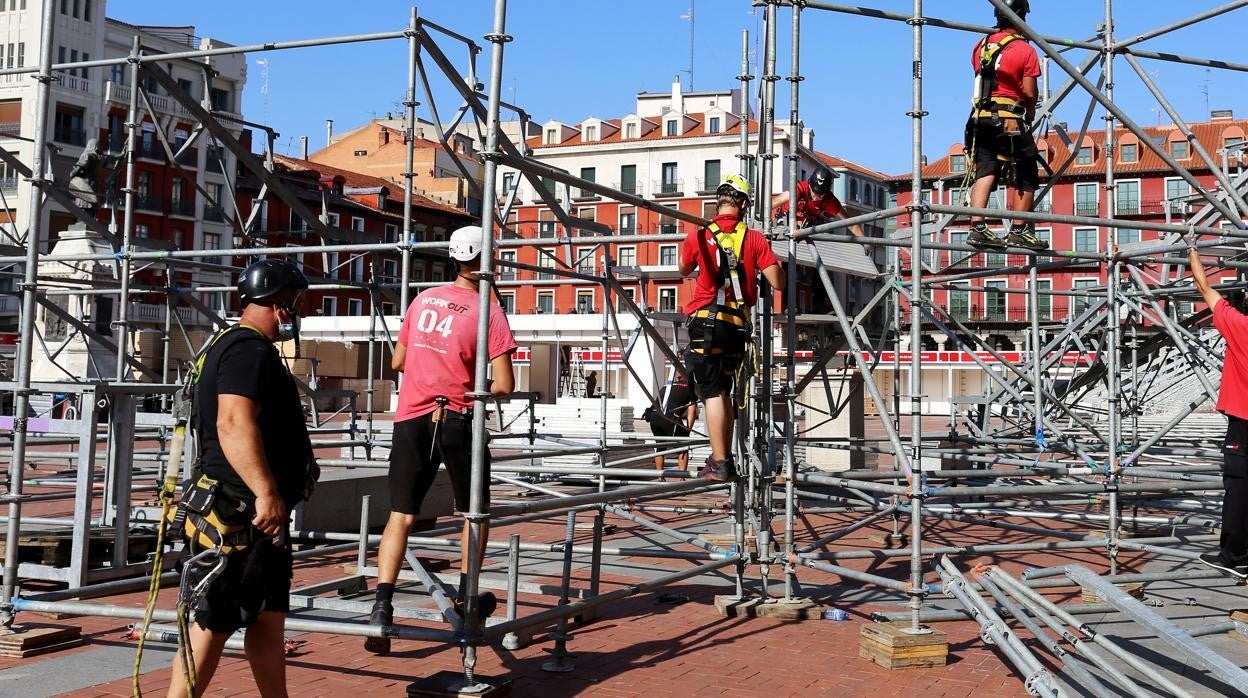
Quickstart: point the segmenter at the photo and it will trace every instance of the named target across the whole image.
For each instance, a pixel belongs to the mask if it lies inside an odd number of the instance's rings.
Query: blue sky
[[[611,119],[631,112],[637,91],[667,91],[676,74],[688,86],[690,57],[689,0],[511,0],[507,30],[516,39],[506,47],[503,98],[514,99],[539,122],[552,118],[575,123],[590,115]],[[801,113],[819,149],[894,175],[909,170],[911,29],[902,23],[807,9],[803,14]],[[406,81],[406,45],[396,41],[252,54],[243,108],[250,119],[267,122],[281,133],[277,152],[296,153],[299,135],[309,135],[313,151],[324,145],[327,117],[339,132],[389,111],[399,112]],[[195,24],[198,34],[240,44],[396,30],[405,26],[411,4],[392,0],[357,0],[348,4],[315,2],[217,0],[210,4],[108,0],[108,16],[138,24]],[[960,136],[970,94],[969,57],[973,34],[930,28],[925,33],[926,155],[939,158]],[[761,43],[761,11],[753,12],[749,0],[694,0],[694,89],[736,88],[743,28]],[[1248,118],[1248,74],[1147,60],[1143,63],[1186,120],[1204,120],[1208,109],[1233,109],[1237,117]],[[1248,63],[1248,9],[1243,9],[1140,45],[1153,50]],[[1088,39],[1103,20],[1103,2],[1092,0],[1038,0],[1029,20],[1046,35]],[[1223,0],[1116,0],[1118,36],[1134,35],[1224,4]],[[419,5],[423,17],[485,43],[480,37],[491,30],[493,0],[434,0]],[[1143,125],[1169,123],[1125,60],[1115,62],[1118,104]],[[927,15],[974,23],[991,24],[991,6],[986,0],[926,0]],[[438,107],[445,120],[460,105],[442,79],[433,78]],[[789,69],[789,10],[780,9],[783,26],[777,69],[787,77]],[[1057,114],[1068,122],[1080,121],[1089,97],[1076,94]],[[846,3],[909,13],[912,0],[865,0]],[[788,82],[778,82],[778,116],[789,112]],[[258,58],[269,60],[267,109]],[[489,46],[477,63],[483,83],[488,77]],[[438,42],[457,60],[463,53],[453,41]],[[1065,75],[1053,64],[1053,89],[1062,83]],[[1084,59],[1083,50],[1065,54],[1076,64]],[[420,112],[429,117],[423,94]]]

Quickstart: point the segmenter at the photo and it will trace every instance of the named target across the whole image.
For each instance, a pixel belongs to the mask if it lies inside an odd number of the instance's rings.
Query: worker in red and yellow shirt
[[[735,412],[733,394],[734,378],[744,359],[747,342],[752,341],[749,309],[758,301],[758,273],[775,289],[784,288],[784,275],[768,241],[759,231],[747,228],[742,220],[749,201],[749,183],[740,175],[729,175],[717,189],[717,214],[710,226],[689,233],[682,247],[679,270],[685,277],[698,270],[693,298],[686,306],[690,343],[683,356],[695,394],[705,403],[707,429],[712,451],[702,476],[717,481],[729,480],[736,475],[731,450]]]
[[[832,192],[832,183],[836,175],[825,167],[819,167],[807,180],[798,182],[794,192],[781,192],[773,196],[772,205],[775,219],[787,218],[791,201],[796,198],[796,205],[795,217],[799,228],[810,227],[835,220],[847,218],[842,203]],[[860,225],[852,225],[849,230],[857,237],[864,237],[864,233]]]

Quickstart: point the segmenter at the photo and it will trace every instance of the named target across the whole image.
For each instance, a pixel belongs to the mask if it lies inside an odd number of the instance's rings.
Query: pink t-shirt
[[[435,398],[442,395],[448,399],[448,405],[460,411],[471,409],[473,401],[466,395],[473,390],[479,306],[479,296],[476,291],[452,285],[447,285],[422,292],[413,300],[405,315],[398,338],[399,343],[407,347],[403,374],[394,421],[398,422],[418,417],[431,412],[437,407]],[[516,349],[517,345],[502,308],[493,300],[490,304],[489,335],[489,356],[491,360]]]
[[[1248,317],[1237,310],[1223,298],[1217,302],[1213,311],[1213,324],[1226,341],[1222,379],[1216,409],[1227,415],[1248,420]]]

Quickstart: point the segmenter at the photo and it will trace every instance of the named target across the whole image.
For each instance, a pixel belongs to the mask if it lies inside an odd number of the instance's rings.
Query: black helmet
[[[274,298],[284,290],[302,291],[309,287],[308,280],[295,264],[288,261],[275,259],[264,259],[251,264],[240,273],[237,286],[242,307]]]
[[[832,188],[832,181],[835,176],[831,171],[824,167],[818,167],[812,174],[807,181],[813,193],[822,196],[829,194]]]
[[[1002,0],[1005,5],[1022,19],[1026,21],[1026,17],[1030,10],[1029,0]],[[994,4],[994,14],[998,26],[1012,26],[1013,22],[1004,16],[998,8]]]

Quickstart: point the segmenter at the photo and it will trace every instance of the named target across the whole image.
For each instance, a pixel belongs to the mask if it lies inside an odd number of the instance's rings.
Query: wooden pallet
[[[0,657],[24,658],[78,646],[84,643],[79,627],[67,626],[48,626],[32,624],[14,625],[14,632],[7,634],[0,634]]]
[[[67,531],[54,531],[19,537],[18,544],[18,561],[60,567],[68,567],[72,556],[72,534]],[[87,563],[89,567],[98,567],[111,562],[114,548],[112,529],[97,529],[92,531],[87,548]],[[128,560],[135,561],[143,559],[155,550],[155,533],[131,533],[128,539]],[[0,557],[5,554],[6,542],[0,538]]]
[[[925,634],[908,634],[909,622],[869,623],[862,627],[859,657],[889,669],[910,668],[925,668],[945,666],[948,654],[948,643],[946,634],[935,629]]]

